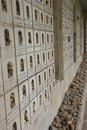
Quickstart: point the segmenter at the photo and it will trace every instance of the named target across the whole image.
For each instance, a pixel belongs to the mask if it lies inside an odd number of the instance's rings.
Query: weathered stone
[[[68,121],[68,123],[67,121],[68,125],[72,125],[72,121]]]
[[[68,116],[68,112],[66,111],[61,115],[65,118],[69,117]]]
[[[54,120],[52,124],[52,125],[58,128],[61,128],[62,126],[62,124],[57,122],[57,124]]]
[[[54,118],[54,122],[57,122],[55,123],[60,122],[61,122],[60,118],[57,116]]]
[[[49,130],[58,130],[58,128],[57,128],[52,125],[50,125],[49,128]]]

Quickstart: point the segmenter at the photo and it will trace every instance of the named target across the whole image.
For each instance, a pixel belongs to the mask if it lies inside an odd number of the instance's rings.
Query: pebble
[[[84,83],[86,78],[85,78],[87,74],[87,71],[83,69],[83,66],[82,68],[83,65],[81,65],[77,72],[75,77],[73,81],[70,86],[70,87],[66,93],[65,92],[65,97],[59,109],[57,116],[55,116],[54,121],[53,119],[52,126],[55,126],[53,127],[57,128],[57,130],[75,130],[77,124],[79,112],[80,108],[82,104],[82,99],[84,88]],[[51,129],[51,128],[48,130],[53,130],[55,129]]]

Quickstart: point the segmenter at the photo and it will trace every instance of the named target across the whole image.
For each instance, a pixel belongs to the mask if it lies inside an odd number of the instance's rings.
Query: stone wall
[[[53,1],[51,0],[2,0],[0,3],[0,44],[0,130],[47,130],[57,112],[60,105],[63,99],[64,95],[68,88],[82,60],[82,56],[79,51],[80,51],[78,46],[78,56],[76,61],[74,64],[73,55],[73,22],[69,22],[68,17],[73,19],[73,14],[69,12],[68,8],[64,9],[56,7],[61,11],[60,15],[57,14],[58,17],[57,22],[60,22],[62,25],[65,24],[63,20],[66,18],[67,24],[69,27],[69,31],[65,30],[66,34],[66,42],[62,41],[64,33],[64,27],[57,28],[60,33],[57,33],[59,42],[57,42],[59,49],[54,48],[54,35],[53,18]],[[55,81],[55,63],[58,61],[58,69],[59,75],[63,76],[60,81],[57,77],[57,81]],[[79,22],[77,32],[78,36],[77,40],[79,45],[80,32],[79,34],[80,29],[80,24]],[[73,8],[73,3],[69,0],[64,2],[70,3],[66,6]],[[63,7],[65,3],[61,1],[61,3],[59,3],[59,7]],[[54,49],[56,53],[58,51],[58,55],[54,58]],[[63,13],[62,12],[66,13],[67,17],[66,17],[61,17]],[[78,6],[78,14],[80,15]],[[59,62],[58,58],[60,58]],[[54,7],[55,9],[55,4]],[[60,38],[61,35],[61,40]],[[66,54],[65,52],[66,49]]]

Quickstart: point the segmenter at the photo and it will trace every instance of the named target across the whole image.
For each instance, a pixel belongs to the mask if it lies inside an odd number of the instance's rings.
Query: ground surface
[[[86,100],[86,104],[85,108],[84,121],[83,126],[83,130],[87,130],[87,98]]]

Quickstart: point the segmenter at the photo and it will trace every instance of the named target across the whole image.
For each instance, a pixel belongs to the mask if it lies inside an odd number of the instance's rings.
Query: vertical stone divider
[[[84,21],[84,53],[86,53],[87,52],[86,45],[86,18]]]
[[[74,64],[77,60],[76,53],[77,52],[76,41],[76,6],[74,6],[73,9],[73,51],[74,55],[73,53]]]
[[[83,55],[84,51],[84,21],[83,18],[84,20],[83,15],[82,13],[81,22],[81,55]]]
[[[82,34],[83,36],[82,30],[83,26],[82,21],[82,17],[81,15],[80,24],[80,36],[81,40],[80,47],[80,55],[82,55],[82,43],[83,45],[82,40]]]
[[[63,49],[62,34],[62,0],[53,0],[53,9],[54,23],[54,46],[55,60],[55,76],[56,80],[63,80],[64,78],[64,74],[63,73],[64,69],[63,62]]]

